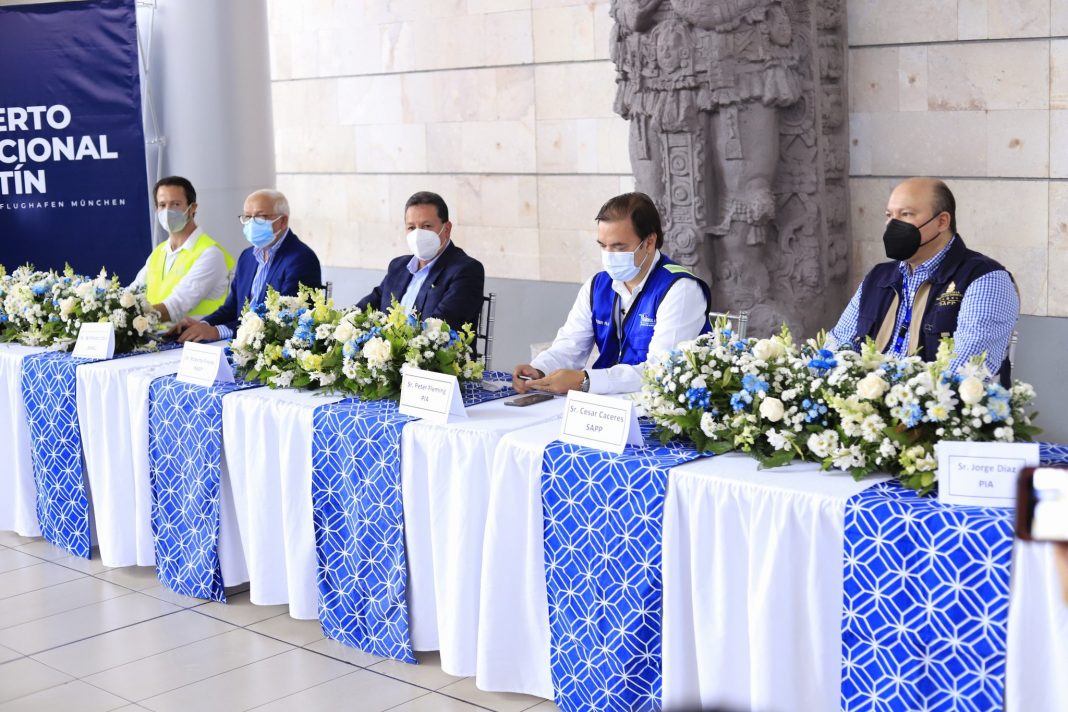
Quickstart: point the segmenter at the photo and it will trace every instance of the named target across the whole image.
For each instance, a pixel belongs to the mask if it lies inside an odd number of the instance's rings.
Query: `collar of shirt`
[[[629,309],[630,305],[641,291],[652,273],[653,269],[660,260],[661,254],[659,250],[655,250],[653,254],[650,258],[653,265],[642,280],[633,291],[628,291],[624,282],[617,280],[612,280],[612,288],[621,299],[621,305],[624,310]]]
[[[904,260],[900,261],[898,266],[906,283],[910,283],[921,284],[927,281],[930,277],[938,268],[945,257],[950,247],[956,239],[955,234],[948,243],[934,256],[920,265],[910,272],[909,263]]]
[[[198,226],[185,240],[177,249],[171,250],[169,236],[165,244],[165,255],[168,257],[173,257],[183,250],[192,249],[201,235],[203,234],[203,230]]]
[[[278,241],[268,248],[253,248],[253,253],[259,265],[262,266],[270,263],[274,256],[287,238],[290,231],[288,226],[286,230]]]
[[[440,249],[437,255],[422,268],[419,268],[419,258],[413,254],[407,265],[407,270],[413,275],[431,268],[441,256],[451,243],[451,239],[446,242],[444,247]]]

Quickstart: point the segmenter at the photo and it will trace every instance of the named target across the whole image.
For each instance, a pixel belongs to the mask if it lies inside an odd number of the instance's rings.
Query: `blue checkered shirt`
[[[974,356],[986,352],[985,362],[992,374],[997,374],[1007,353],[1020,310],[1019,296],[1008,272],[999,269],[975,279],[966,290],[961,301],[956,330],[953,335],[956,356],[951,365],[956,369]],[[903,276],[903,295],[897,311],[893,333],[897,334],[903,323],[908,307],[912,303],[919,288],[938,268],[956,237],[954,237],[939,253],[910,272],[907,261],[901,261],[898,266]],[[856,333],[863,282],[857,289],[830,336],[829,347],[853,343]],[[907,341],[897,353],[893,341],[887,352],[902,356],[907,347]],[[922,318],[923,312],[911,315],[914,320]]]

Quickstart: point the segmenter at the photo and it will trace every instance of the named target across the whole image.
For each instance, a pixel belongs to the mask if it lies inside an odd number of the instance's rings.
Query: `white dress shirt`
[[[225,296],[229,288],[229,273],[224,255],[218,247],[212,246],[205,250],[197,259],[186,274],[162,303],[167,308],[171,321],[178,321],[203,300]],[[183,250],[192,249],[203,232],[198,226],[177,250],[170,249],[169,241],[165,245],[165,274],[170,271],[179,253]],[[128,288],[131,289],[146,286],[150,257]]]
[[[699,335],[707,317],[708,305],[700,285],[694,279],[680,278],[672,285],[662,299],[656,314],[656,323],[649,345],[647,360],[655,361],[683,341],[694,339]],[[564,325],[560,329],[551,347],[533,359],[531,366],[547,374],[558,369],[583,369],[595,345],[595,339],[590,302],[592,276],[581,288]],[[602,394],[635,392],[641,389],[644,365],[619,364],[603,369],[586,369],[590,380],[589,392]],[[629,292],[624,282],[612,280],[612,289],[619,295],[622,314],[626,314],[648,279],[648,273],[633,292]],[[660,260],[660,254],[657,250],[653,258],[655,264]]]

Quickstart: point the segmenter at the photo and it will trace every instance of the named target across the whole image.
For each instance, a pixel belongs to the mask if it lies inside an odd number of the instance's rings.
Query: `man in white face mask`
[[[405,204],[405,227],[407,244],[412,253],[391,260],[382,283],[357,304],[361,309],[369,305],[383,311],[388,310],[394,298],[406,309],[422,318],[440,318],[454,328],[477,323],[482,303],[484,284],[484,269],[482,264],[468,255],[451,241],[452,224],[449,220],[448,207],[440,195],[422,190],[411,196]]]
[[[153,190],[157,220],[168,238],[155,248],[129,288],[145,287],[147,298],[160,313],[162,321],[177,321],[186,316],[201,316],[209,314],[222,304],[226,295],[235,260],[223,247],[200,229],[195,221],[197,207],[195,190],[190,181],[177,175],[159,180]]]
[[[572,389],[604,394],[640,391],[643,365],[675,347],[679,342],[692,339],[710,330],[708,315],[710,310],[708,286],[687,269],[660,254],[664,236],[658,211],[650,198],[642,193],[629,193],[609,199],[595,217],[604,270],[583,284],[567,319],[550,348],[528,364],[517,365],[513,373],[513,386],[520,392],[539,390],[563,394]],[[600,354],[591,368],[583,369],[595,346]]]

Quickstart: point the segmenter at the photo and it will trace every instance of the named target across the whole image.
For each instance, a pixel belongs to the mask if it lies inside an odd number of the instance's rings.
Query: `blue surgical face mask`
[[[243,227],[243,233],[246,240],[256,248],[262,248],[270,244],[276,237],[273,228],[273,224],[282,217],[281,216],[267,223],[260,223],[255,220],[249,220]]]
[[[603,267],[613,280],[625,282],[632,280],[640,273],[642,267],[648,258],[648,253],[639,265],[634,263],[636,251],[624,252],[613,252],[602,250],[601,254]],[[644,240],[638,243],[640,247]]]

